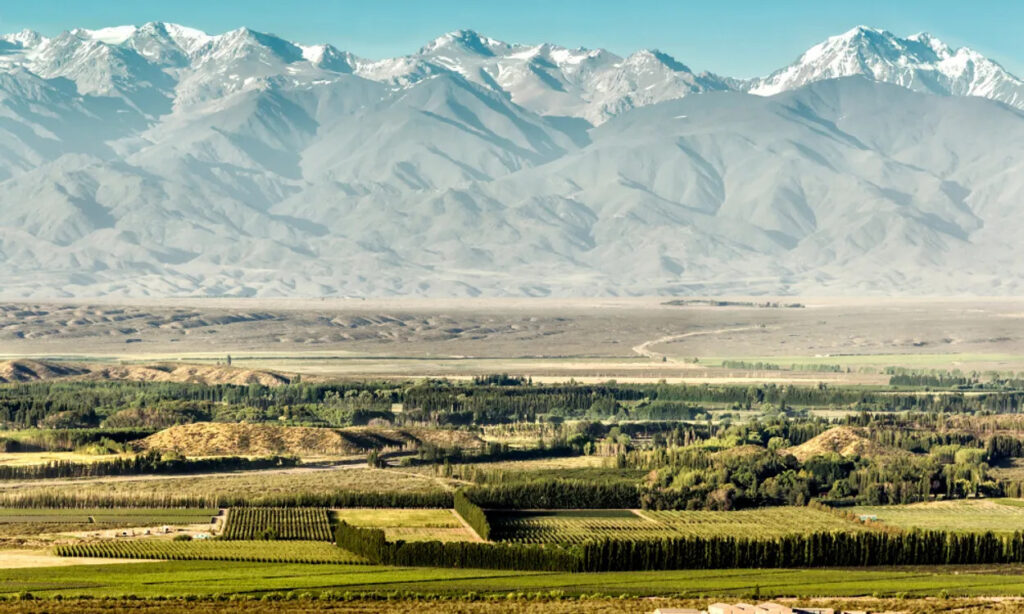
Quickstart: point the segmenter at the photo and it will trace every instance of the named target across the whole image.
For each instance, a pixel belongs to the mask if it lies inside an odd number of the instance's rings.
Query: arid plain
[[[719,382],[739,378],[756,381],[844,381],[882,384],[885,367],[974,371],[1024,371],[1024,299],[780,299],[759,297],[676,301],[660,298],[587,299],[371,300],[266,300],[222,299],[116,302],[112,300],[70,303],[8,303],[0,305],[0,357],[7,359],[31,357],[111,365],[166,363],[223,364],[230,353],[234,367],[336,377],[468,376],[504,372],[547,380],[651,380]],[[814,365],[839,366],[838,371],[804,371]],[[769,369],[751,368],[758,363],[768,363]]]

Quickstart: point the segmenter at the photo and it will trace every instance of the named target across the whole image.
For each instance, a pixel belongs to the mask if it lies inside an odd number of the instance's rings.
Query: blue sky
[[[509,2],[474,0],[303,0],[296,2],[269,0],[14,0],[0,4],[0,32],[32,28],[49,35],[75,27],[89,28],[167,20],[217,33],[244,25],[306,44],[328,42],[363,57],[376,58],[407,54],[444,32],[467,27],[501,40],[526,43],[551,42],[567,46],[603,47],[624,55],[641,48],[660,48],[693,68],[738,77],[762,75],[791,62],[808,46],[860,24],[884,28],[902,36],[925,30],[956,46],[968,45],[998,61],[1019,76],[1024,76],[1024,4],[1018,0],[928,0],[852,0],[844,1],[767,0],[700,2],[680,0],[513,0]]]

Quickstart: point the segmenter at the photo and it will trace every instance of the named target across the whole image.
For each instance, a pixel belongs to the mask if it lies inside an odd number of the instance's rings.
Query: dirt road
[[[685,333],[669,335],[644,342],[632,348],[633,352],[646,357],[657,360],[662,360],[669,362],[677,363],[678,361],[664,354],[652,351],[650,346],[671,342],[690,337],[721,334],[735,332],[760,329],[760,326],[745,326],[747,327],[726,328],[703,331],[694,331]],[[700,368],[695,365],[694,368]]]

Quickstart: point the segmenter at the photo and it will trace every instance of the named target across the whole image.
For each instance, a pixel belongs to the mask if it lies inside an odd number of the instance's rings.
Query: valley
[[[487,3],[475,2],[135,3],[34,1],[0,8],[0,95],[0,614],[413,613],[492,614],[994,614],[1024,612],[1024,259],[1019,258],[1024,199],[1024,99],[1017,6],[851,3]],[[884,18],[897,27],[927,26],[944,37],[849,25]]]
[[[7,359],[0,370],[0,559],[5,560],[0,592],[7,599],[121,599],[126,595],[211,605],[228,593],[232,600],[372,609],[379,599],[440,600],[462,611],[516,592],[515,609],[553,613],[582,598],[594,612],[615,598],[625,611],[645,611],[646,603],[706,605],[708,599],[770,599],[812,603],[923,611],[955,599],[965,612],[1017,594],[1024,530],[1020,405],[1024,348],[1017,323],[1024,308],[1017,299],[851,300],[805,298],[796,307],[748,299],[700,303],[653,299],[444,301],[253,301],[8,303],[0,330]]]

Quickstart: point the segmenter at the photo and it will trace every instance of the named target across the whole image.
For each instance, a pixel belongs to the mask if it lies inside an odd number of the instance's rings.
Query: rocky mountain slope
[[[972,50],[952,49],[926,34],[905,38],[862,27],[813,47],[792,66],[748,83],[692,70],[664,53],[643,50],[625,58],[600,50],[506,44],[466,30],[443,35],[408,57],[370,61],[326,45],[306,46],[245,28],[214,36],[174,24],[153,23],[142,26],[70,31],[49,39],[28,31],[0,39],[0,297],[96,296],[549,295],[751,293],[1019,293],[1024,273],[1014,253],[1024,195],[1024,98],[1021,81]]]
[[[747,89],[755,94],[770,95],[793,89],[816,81],[858,75],[920,91],[944,95],[975,96],[996,100],[1018,108],[1024,108],[1024,82],[1009,73],[998,64],[969,48],[955,49],[927,33],[920,33],[902,39],[886,31],[860,26],[841,35],[833,37],[811,48],[794,63],[763,79],[757,79],[747,84]]]

